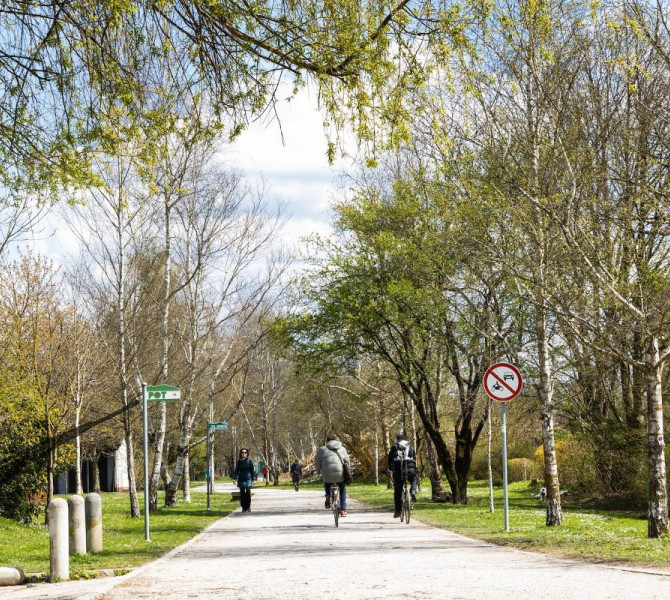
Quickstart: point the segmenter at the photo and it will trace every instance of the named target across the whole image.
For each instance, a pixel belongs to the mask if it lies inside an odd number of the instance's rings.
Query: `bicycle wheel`
[[[294,483],[294,487],[296,492],[298,491],[299,487],[299,481],[295,480]]]
[[[332,504],[335,523],[335,527],[339,527],[339,520],[340,508],[339,499],[335,499]]]
[[[404,492],[403,505],[405,509],[405,521],[408,525],[410,521],[411,507],[411,501],[409,489],[405,488]]]

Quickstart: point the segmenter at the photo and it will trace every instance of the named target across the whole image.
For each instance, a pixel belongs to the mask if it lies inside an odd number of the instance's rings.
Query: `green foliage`
[[[6,381],[0,381],[0,412],[3,416],[0,422],[0,472],[7,472],[15,455],[24,452],[27,448],[31,459],[23,464],[20,470],[10,479],[0,484],[0,516],[24,522],[28,522],[38,514],[45,499],[44,494],[46,483],[46,471],[47,457],[46,453],[29,451],[33,449],[44,448],[47,437],[39,409],[39,404],[28,386],[9,385]]]
[[[225,119],[233,139],[252,116],[259,116],[278,100],[278,82],[287,74],[293,95],[311,78],[320,86],[322,107],[331,115],[330,124],[338,130],[349,120],[362,141],[377,141],[376,130],[384,131],[393,144],[408,138],[409,113],[403,96],[426,80],[429,72],[415,48],[416,35],[437,47],[457,48],[468,43],[462,32],[472,15],[466,2],[460,10],[447,11],[432,0],[421,0],[410,11],[398,0],[358,0],[286,2],[259,1],[248,3],[101,0],[96,3],[73,1],[64,12],[56,4],[35,4],[28,12],[19,0],[3,2],[3,27],[0,38],[4,56],[19,57],[0,61],[0,81],[7,92],[0,103],[0,121],[9,125],[2,130],[0,148],[0,183],[14,193],[76,185],[91,186],[96,179],[91,169],[92,153],[101,149],[112,154],[132,142],[144,142],[145,163],[160,156],[160,145],[147,143],[171,131],[176,133],[192,105],[204,106],[219,121]],[[334,156],[334,143],[328,153]]]

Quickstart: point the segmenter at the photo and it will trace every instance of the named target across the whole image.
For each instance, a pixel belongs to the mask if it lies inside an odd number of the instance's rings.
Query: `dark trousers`
[[[240,504],[243,510],[247,510],[250,509],[251,499],[251,487],[240,487]]]
[[[397,513],[401,512],[402,504],[402,494],[404,489],[403,482],[403,477],[401,473],[396,473],[395,470],[393,474],[394,490],[394,500],[395,512]],[[418,487],[417,480],[417,471],[413,469],[407,471],[407,479],[410,485],[410,490],[412,493],[416,493]]]

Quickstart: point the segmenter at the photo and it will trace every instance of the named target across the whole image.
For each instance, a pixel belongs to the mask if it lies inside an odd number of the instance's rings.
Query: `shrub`
[[[526,458],[516,458],[508,461],[508,481],[511,482],[526,481],[538,477],[541,472],[536,461]]]

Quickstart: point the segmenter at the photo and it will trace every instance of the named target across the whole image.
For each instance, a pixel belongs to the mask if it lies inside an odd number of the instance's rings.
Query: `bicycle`
[[[301,477],[293,475],[293,485],[296,492],[298,492],[299,488],[299,484],[300,478]]]
[[[402,502],[401,507],[401,512],[400,521],[409,524],[411,516],[412,507],[411,500],[407,470],[407,461],[402,458],[401,466],[403,477],[403,489],[401,497]]]
[[[339,527],[340,507],[340,491],[338,483],[332,483],[330,486],[330,500],[331,508],[333,512],[335,523],[335,527]]]

